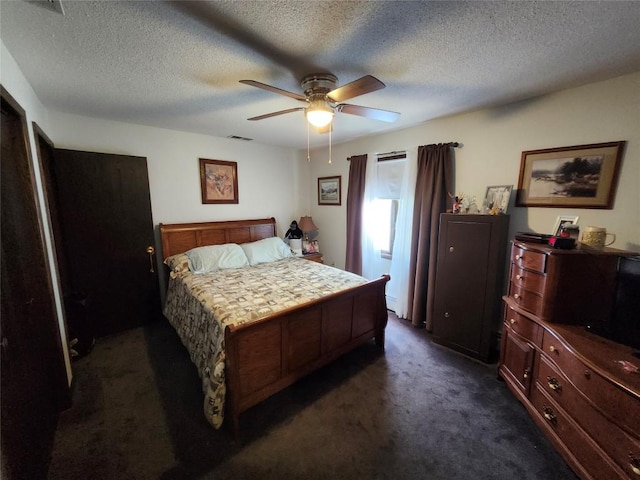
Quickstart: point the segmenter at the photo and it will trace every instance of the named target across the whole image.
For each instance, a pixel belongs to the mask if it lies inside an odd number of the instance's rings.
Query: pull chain
[[[310,162],[310,128],[308,120],[307,123],[307,161]]]

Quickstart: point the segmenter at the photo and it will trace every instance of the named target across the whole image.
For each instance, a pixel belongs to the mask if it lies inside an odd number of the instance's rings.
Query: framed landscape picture
[[[330,177],[318,177],[318,205],[341,205],[341,176],[334,176]]]
[[[229,161],[216,160],[200,158],[200,172],[202,199],[202,204],[239,204],[238,191],[237,163]]]
[[[615,142],[555,148],[522,152],[517,199],[517,206],[593,208],[612,209],[625,142]]]

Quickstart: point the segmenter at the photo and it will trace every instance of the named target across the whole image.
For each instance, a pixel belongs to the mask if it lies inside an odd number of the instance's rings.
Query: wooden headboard
[[[276,223],[274,217],[265,219],[244,220],[196,223],[170,224],[159,224],[162,242],[163,259],[176,254],[185,252],[196,247],[229,243],[235,243],[239,244],[251,242],[265,238],[276,236]]]

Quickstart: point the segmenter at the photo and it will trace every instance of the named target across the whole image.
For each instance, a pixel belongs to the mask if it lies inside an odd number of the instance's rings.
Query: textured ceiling
[[[308,132],[301,111],[252,123],[246,118],[304,105],[296,100],[238,83],[248,78],[301,94],[299,80],[308,73],[332,72],[342,85],[369,73],[383,81],[387,88],[351,99],[348,103],[401,112],[400,120],[392,124],[341,113],[335,119],[333,137],[335,143],[379,132],[399,129],[449,114],[526,99],[560,89],[640,71],[640,2],[544,2],[532,1],[506,2],[294,1],[153,2],[147,1],[62,1],[65,15],[53,11],[47,1],[0,1],[0,37],[47,109],[94,117],[225,137],[235,135],[274,145],[306,149]],[[311,146],[326,145],[328,136],[311,132]]]

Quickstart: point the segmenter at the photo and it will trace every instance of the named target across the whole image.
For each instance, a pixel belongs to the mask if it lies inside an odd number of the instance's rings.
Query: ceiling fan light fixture
[[[335,114],[334,109],[329,106],[325,100],[314,100],[305,110],[305,114],[308,121],[310,123],[316,127],[324,127],[330,124]]]

